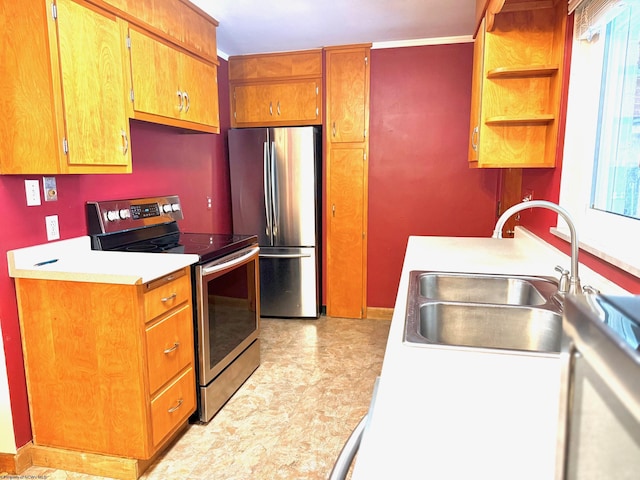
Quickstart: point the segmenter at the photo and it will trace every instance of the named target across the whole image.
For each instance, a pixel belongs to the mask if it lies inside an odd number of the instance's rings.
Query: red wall
[[[467,155],[473,52],[473,43],[405,48],[371,50],[371,81],[368,244],[368,307],[393,307],[407,242],[409,235],[466,236],[491,236],[495,220],[498,171],[469,169]]]
[[[18,447],[27,443],[31,437],[19,326],[13,280],[7,274],[6,251],[13,249],[47,242],[44,216],[58,214],[62,240],[87,234],[84,201],[173,194],[180,195],[185,218],[179,225],[182,231],[231,233],[230,202],[226,134],[229,124],[228,111],[227,63],[222,60],[219,72],[221,127],[222,135],[184,133],[176,129],[135,121],[131,121],[131,143],[133,162],[133,173],[129,175],[57,175],[58,201],[31,207],[26,206],[24,179],[39,179],[42,186],[42,176],[0,176],[0,203],[2,207],[0,246],[0,313],[16,442]],[[207,209],[207,196],[212,198],[212,210]]]

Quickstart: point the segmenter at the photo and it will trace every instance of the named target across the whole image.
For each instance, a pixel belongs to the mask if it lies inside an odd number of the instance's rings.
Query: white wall
[[[0,325],[0,453],[4,453],[13,454],[17,453],[12,417],[9,394],[9,389],[6,368],[6,362],[2,337],[2,331]]]

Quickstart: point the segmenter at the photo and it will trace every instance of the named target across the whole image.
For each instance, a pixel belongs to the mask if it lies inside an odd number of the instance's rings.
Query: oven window
[[[255,278],[255,262],[249,262],[207,282],[210,361],[210,369],[216,365],[257,329]]]

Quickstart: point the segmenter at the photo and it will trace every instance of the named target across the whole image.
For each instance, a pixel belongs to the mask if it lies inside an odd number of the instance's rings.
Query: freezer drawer
[[[261,247],[260,260],[260,289],[261,315],[268,317],[302,317],[317,318],[319,314],[318,265],[315,247],[302,248],[273,248]]]

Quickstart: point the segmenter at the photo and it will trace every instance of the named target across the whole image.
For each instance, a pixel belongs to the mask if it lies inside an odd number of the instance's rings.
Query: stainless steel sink
[[[413,271],[410,276],[404,340],[408,344],[454,347],[540,354],[554,354],[559,353],[562,333],[562,313],[560,307],[553,297],[557,290],[557,283],[554,278],[533,276]]]
[[[420,336],[434,343],[473,347],[546,352],[559,352],[562,330],[562,315],[556,312],[540,308],[516,306],[505,307],[501,305],[430,302],[420,306],[417,330]]]
[[[478,274],[465,274],[434,272],[417,274],[420,296],[445,301],[517,305],[544,305],[547,301],[546,296],[552,295],[557,289],[555,283],[544,278],[525,276],[509,276]]]

